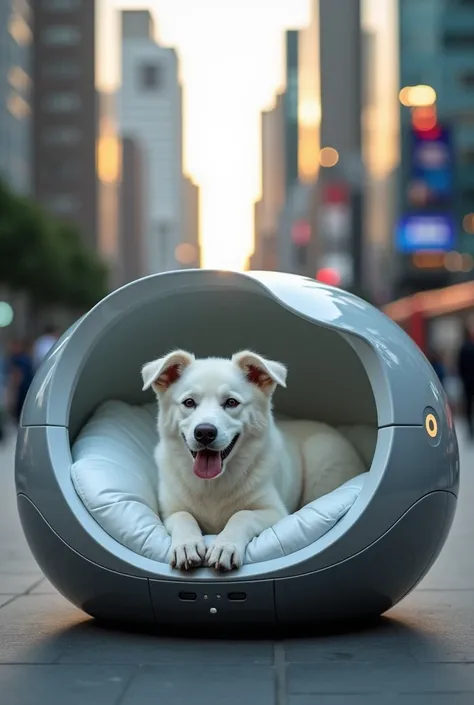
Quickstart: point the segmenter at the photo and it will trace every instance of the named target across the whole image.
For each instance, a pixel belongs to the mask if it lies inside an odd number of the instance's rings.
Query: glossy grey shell
[[[20,513],[28,541],[42,569],[68,598],[93,615],[161,622],[184,620],[209,623],[208,598],[236,589],[247,596],[239,607],[231,600],[221,603],[215,625],[223,621],[282,623],[354,616],[384,612],[417,583],[438,555],[454,516],[459,479],[459,457],[454,425],[444,392],[432,367],[409,337],[381,312],[355,296],[302,277],[276,273],[236,273],[195,270],[165,273],[141,279],[111,294],[73,326],[52,350],[34,380],[25,405],[17,447],[16,475]],[[331,423],[365,423],[379,428],[371,470],[360,496],[346,516],[316,544],[284,558],[244,567],[237,573],[219,577],[202,568],[189,577],[131,552],[110,538],[95,522],[76,496],[70,477],[70,445],[80,428],[97,406],[110,397],[141,404],[149,398],[141,394],[141,364],[176,347],[191,348],[198,355],[228,355],[247,347],[289,364],[288,390],[276,394],[276,408],[289,416],[320,418]],[[310,608],[297,598],[300,590],[319,593],[318,606]],[[187,605],[180,599],[184,584],[197,598]],[[411,547],[409,558],[401,546],[407,541]],[[346,587],[348,579],[352,586],[349,597]]]

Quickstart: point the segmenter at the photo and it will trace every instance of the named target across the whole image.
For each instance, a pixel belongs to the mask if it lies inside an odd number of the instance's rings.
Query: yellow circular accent
[[[435,438],[437,434],[438,430],[438,426],[436,418],[433,414],[428,414],[425,419],[425,428],[428,434],[431,438]]]

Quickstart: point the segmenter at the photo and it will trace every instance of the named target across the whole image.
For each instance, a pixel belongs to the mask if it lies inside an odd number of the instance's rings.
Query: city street
[[[260,640],[234,641],[190,640],[111,631],[96,626],[93,621],[66,601],[42,577],[25,543],[17,517],[13,478],[13,440],[0,448],[0,703],[7,705],[115,705],[178,704],[209,705],[218,704],[293,705],[381,705],[398,702],[402,705],[466,705],[474,703],[474,451],[462,439],[461,492],[455,524],[440,559],[419,588],[383,618],[378,626],[357,634],[298,638],[275,642]]]

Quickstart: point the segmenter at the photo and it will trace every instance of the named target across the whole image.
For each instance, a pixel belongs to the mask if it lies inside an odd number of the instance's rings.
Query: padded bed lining
[[[134,552],[155,561],[168,562],[171,540],[159,516],[157,474],[153,453],[157,441],[156,418],[156,406],[155,402],[140,406],[134,406],[121,401],[107,401],[99,407],[80,432],[72,447],[73,463],[71,473],[73,484],[85,507],[103,529],[113,538]],[[313,543],[330,530],[350,509],[360,493],[366,473],[352,479],[332,492],[312,502],[293,514],[286,517],[251,541],[247,549],[245,563],[256,563],[288,555]],[[377,429],[366,426],[338,427],[356,447],[368,469],[371,463]],[[206,536],[206,543],[213,537]]]

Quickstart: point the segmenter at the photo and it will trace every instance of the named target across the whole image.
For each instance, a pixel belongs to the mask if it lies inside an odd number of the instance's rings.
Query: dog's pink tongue
[[[220,452],[205,450],[198,452],[194,460],[193,471],[195,475],[203,479],[210,479],[214,478],[220,474],[222,469],[222,465]]]

